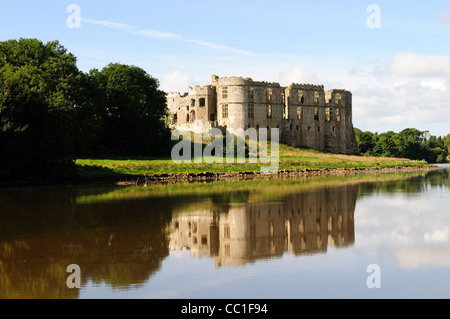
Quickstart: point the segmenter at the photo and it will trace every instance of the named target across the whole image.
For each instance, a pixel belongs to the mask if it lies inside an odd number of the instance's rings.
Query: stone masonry
[[[187,93],[172,92],[167,94],[167,104],[171,117],[172,128],[180,130],[199,132],[209,131],[213,126],[219,128],[224,132],[234,134],[240,129],[254,128],[258,130],[264,128],[268,129],[268,138],[270,138],[270,128],[279,128],[280,142],[295,147],[305,147],[328,152],[346,154],[356,154],[358,150],[352,122],[352,93],[342,89],[336,89],[325,91],[323,85],[301,84],[292,84],[287,87],[281,87],[279,83],[254,81],[250,78],[234,77],[227,77],[221,78],[212,74],[212,85],[189,87]]]

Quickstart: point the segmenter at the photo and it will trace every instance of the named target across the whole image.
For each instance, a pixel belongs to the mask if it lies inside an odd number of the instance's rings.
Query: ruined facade
[[[346,154],[356,154],[358,150],[352,122],[352,95],[349,91],[338,89],[324,91],[323,85],[300,84],[292,84],[287,87],[281,87],[279,83],[254,81],[250,78],[234,77],[227,77],[221,78],[212,74],[212,85],[189,87],[187,92],[182,95],[177,92],[167,93],[167,105],[172,118],[172,128],[197,132],[209,131],[213,126],[233,134],[240,130],[251,128],[260,129],[267,128],[270,139],[270,128],[279,128],[280,142],[295,147],[306,147],[322,151]]]

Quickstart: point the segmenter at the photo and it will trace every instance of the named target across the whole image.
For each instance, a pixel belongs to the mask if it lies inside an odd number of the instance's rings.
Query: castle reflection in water
[[[253,262],[259,259],[266,259],[282,256],[286,251],[295,256],[326,252],[328,245],[338,247],[352,245],[354,241],[354,212],[358,189],[355,184],[346,186],[329,188],[316,192],[299,193],[290,195],[278,202],[265,203],[251,200],[247,203],[233,204],[224,207],[220,205],[213,205],[209,208],[196,208],[181,212],[173,217],[170,227],[169,250],[174,251],[186,249],[190,250],[191,255],[199,257],[204,256],[214,257],[216,267],[225,266],[237,266]]]

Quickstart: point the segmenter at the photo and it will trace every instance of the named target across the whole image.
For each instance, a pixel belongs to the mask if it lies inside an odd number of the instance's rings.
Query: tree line
[[[37,39],[25,39],[0,41],[0,177],[16,176],[55,177],[74,173],[75,167],[73,159],[79,156],[159,156],[169,154],[170,131],[162,120],[166,114],[166,106],[165,93],[159,89],[159,81],[138,67],[116,63],[112,63],[100,70],[94,69],[87,72],[80,71],[76,64],[76,57],[70,53],[57,41],[44,43]]]
[[[407,128],[398,133],[391,131],[378,134],[367,131],[363,131],[355,127],[355,133],[359,149],[360,155],[374,156],[393,157],[406,158],[414,160],[424,160],[430,163],[444,163],[448,162],[448,151],[450,147],[450,134],[443,137],[439,136],[430,135],[428,131],[421,131],[414,128]]]

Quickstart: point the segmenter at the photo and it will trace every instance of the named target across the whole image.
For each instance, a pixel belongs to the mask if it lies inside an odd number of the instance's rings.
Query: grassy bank
[[[204,161],[200,163],[176,163],[170,158],[114,158],[110,159],[77,159],[76,164],[79,169],[80,177],[90,179],[110,177],[150,175],[159,174],[172,174],[203,173],[207,172],[214,173],[247,172],[260,171],[262,166],[267,166],[271,163],[249,163],[248,157],[245,163],[226,163],[224,158],[224,163],[213,163],[209,164]],[[344,155],[325,153],[308,149],[299,149],[290,147],[283,145],[279,145],[279,170],[308,169],[359,169],[413,167],[421,167],[428,164],[423,161],[414,161],[406,159]]]

